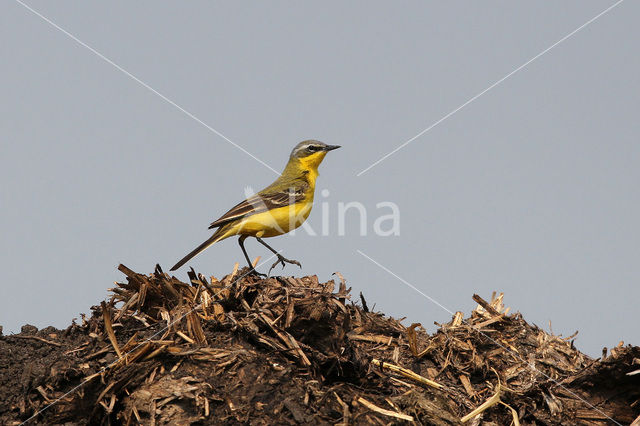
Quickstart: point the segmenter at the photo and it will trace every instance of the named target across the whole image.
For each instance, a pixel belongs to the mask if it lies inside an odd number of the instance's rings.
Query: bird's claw
[[[288,259],[279,254],[277,255],[278,259],[272,265],[269,270],[268,274],[269,276],[271,271],[276,265],[281,264],[284,270],[285,265],[285,262],[290,264],[294,264],[300,267],[301,269],[301,263],[295,260]]]

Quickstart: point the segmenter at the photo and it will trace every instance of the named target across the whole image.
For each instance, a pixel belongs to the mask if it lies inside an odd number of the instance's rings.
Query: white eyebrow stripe
[[[327,145],[322,142],[314,140],[310,140],[308,141],[304,141],[302,142],[293,149],[291,154],[292,156],[296,156],[297,155],[305,150],[307,150],[311,147],[316,147],[318,152],[319,151],[324,150],[325,146]]]
[[[309,147],[314,145],[316,144],[309,143],[304,145],[303,145],[297,148],[294,153],[297,153],[308,148]]]

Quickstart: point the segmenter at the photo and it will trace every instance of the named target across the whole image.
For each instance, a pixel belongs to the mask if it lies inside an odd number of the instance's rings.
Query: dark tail
[[[216,242],[220,240],[220,233],[216,232],[207,240],[201,244],[196,248],[175,264],[169,271],[174,271],[181,267],[187,262],[200,253]]]

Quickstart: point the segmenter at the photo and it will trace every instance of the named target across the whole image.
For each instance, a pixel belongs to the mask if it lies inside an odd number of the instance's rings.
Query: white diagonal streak
[[[449,313],[449,314],[454,315],[453,311],[443,305],[439,302],[423,292],[384,266],[361,251],[360,249],[355,250],[361,255],[382,269],[402,282],[406,285],[422,295],[423,296]]]
[[[141,85],[156,95],[182,112],[189,117],[226,141],[275,173],[279,175],[279,172],[257,157],[202,120],[140,79],[113,61],[54,22],[20,0],[14,0],[19,4],[73,40],[93,53],[97,56]]]
[[[396,274],[392,271],[358,249],[355,249],[358,253],[385,271],[399,280],[403,283],[434,303],[452,315],[454,315],[453,311],[447,308],[443,305]],[[583,402],[591,408],[606,417],[618,426],[624,426],[609,416],[601,410],[572,391],[542,371],[537,369],[533,363],[524,363],[532,370],[540,374],[575,397]],[[471,328],[490,340],[495,344],[513,355],[519,355],[511,349],[505,346],[487,334],[478,329]],[[467,320],[463,319],[463,323],[467,323]]]
[[[366,172],[412,142],[438,125],[462,109],[518,72],[542,56],[604,15],[626,0],[619,0],[562,38],[533,57],[474,96],[461,105],[450,112],[429,126],[376,161],[358,173],[358,177]]]

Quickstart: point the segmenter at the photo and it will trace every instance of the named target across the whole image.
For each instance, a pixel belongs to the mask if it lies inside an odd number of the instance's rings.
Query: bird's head
[[[306,140],[296,145],[293,149],[290,156],[290,160],[297,160],[304,166],[316,169],[324,158],[328,151],[340,148],[340,145],[328,145],[322,142],[314,140]]]

